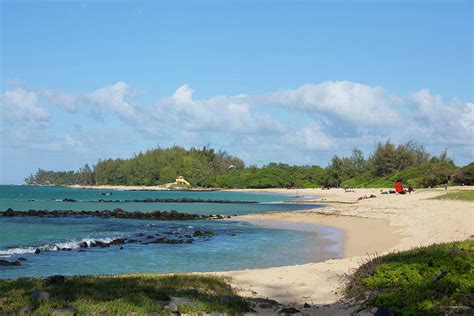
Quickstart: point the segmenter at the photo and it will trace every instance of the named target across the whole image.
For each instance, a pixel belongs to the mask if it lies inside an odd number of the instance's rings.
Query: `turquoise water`
[[[157,272],[222,271],[249,268],[260,268],[314,262],[342,256],[341,233],[335,229],[316,227],[314,231],[307,232],[285,229],[270,229],[232,220],[220,221],[160,221],[90,218],[12,218],[0,217],[0,259],[15,260],[21,257],[26,259],[20,267],[0,267],[0,278],[12,278],[32,276],[95,274],[111,274],[137,272]],[[111,209],[115,206],[94,202],[55,202],[56,199],[70,198],[81,200],[93,201],[103,198],[107,199],[184,198],[242,201],[257,201],[259,204],[168,203],[119,203],[117,207],[125,209],[142,211],[175,209],[180,212],[207,214],[243,214],[265,212],[275,210],[294,210],[316,206],[274,203],[297,198],[283,195],[230,192],[128,191],[101,191],[51,187],[0,186],[0,211],[10,207],[17,210],[40,209],[82,209],[86,210]],[[117,238],[138,238],[134,236],[168,236],[172,234],[191,235],[197,230],[214,232],[212,236],[195,238],[192,244],[168,244],[136,243],[104,248],[89,248],[82,250],[78,248],[79,242],[104,241],[108,242]],[[113,192],[111,196],[101,196],[100,192]],[[58,251],[58,249],[71,247],[71,251]],[[36,249],[42,249],[41,254],[33,254]]]
[[[127,211],[137,211],[146,212],[158,210],[163,211],[175,210],[183,212],[207,215],[211,214],[236,215],[269,211],[279,211],[315,208],[311,205],[303,205],[279,204],[274,202],[289,201],[298,199],[289,195],[263,194],[236,192],[222,192],[218,191],[206,192],[182,191],[122,191],[100,190],[88,190],[72,188],[56,187],[10,186],[0,186],[0,210],[11,208],[15,210],[43,209],[52,210],[112,210],[116,208],[121,208]],[[98,200],[143,200],[147,198],[170,199],[184,198],[241,201],[256,201],[260,204],[229,204],[207,203],[99,203]],[[60,202],[65,198],[71,198],[79,202]],[[101,195],[101,193],[113,193],[108,196]]]

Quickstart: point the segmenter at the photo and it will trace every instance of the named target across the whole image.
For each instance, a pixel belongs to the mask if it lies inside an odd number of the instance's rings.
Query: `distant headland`
[[[341,157],[334,155],[329,165],[325,168],[315,165],[295,166],[273,162],[260,166],[246,166],[243,160],[224,151],[217,151],[209,147],[185,149],[179,146],[152,149],[140,153],[129,159],[112,159],[100,160],[92,167],[87,164],[77,171],[48,171],[41,169],[25,179],[25,183],[31,185],[46,185],[79,186],[84,188],[154,190],[210,190],[218,188],[254,189],[271,188],[364,187],[368,188],[385,187],[392,187],[395,181],[402,179],[405,186],[420,187],[432,187],[451,184],[460,185],[474,185],[474,162],[462,167],[456,166],[446,150],[437,156],[427,152],[423,146],[413,142],[396,145],[387,141],[378,144],[374,152],[366,158],[360,149],[354,148],[351,155],[347,157]]]

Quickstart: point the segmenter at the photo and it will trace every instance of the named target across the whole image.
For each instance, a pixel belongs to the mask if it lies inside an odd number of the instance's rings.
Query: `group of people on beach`
[[[406,193],[410,194],[416,190],[410,185],[405,190],[403,187],[403,181],[401,178],[394,182],[395,190],[392,189],[388,191],[384,191],[382,188],[380,191],[381,194],[406,194]],[[355,192],[355,190],[350,187],[346,188],[344,188],[346,193],[347,192]],[[359,200],[362,199],[377,197],[374,195],[370,195],[372,196],[364,196],[359,198]]]

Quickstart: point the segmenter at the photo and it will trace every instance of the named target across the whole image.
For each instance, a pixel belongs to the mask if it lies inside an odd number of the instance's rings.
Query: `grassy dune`
[[[465,190],[461,191],[449,192],[445,194],[435,197],[435,199],[444,199],[457,200],[470,201],[474,201],[474,190]]]
[[[348,298],[354,298],[362,302],[364,307],[384,307],[389,309],[397,315],[439,315],[465,313],[474,309],[474,280],[473,276],[474,268],[474,243],[470,241],[437,244],[378,257],[363,264],[353,275],[349,276],[349,281],[345,291]]]
[[[146,315],[151,312],[166,314],[170,313],[163,308],[170,297],[190,298],[192,303],[179,306],[180,312],[217,311],[232,314],[239,314],[247,311],[249,307],[248,303],[234,293],[230,286],[224,278],[211,276],[183,275],[160,276],[147,274],[131,274],[133,275],[109,276],[84,276],[66,277],[63,282],[51,282],[38,278],[25,278],[14,280],[0,280],[0,298],[4,297],[6,303],[0,306],[0,314],[11,312],[18,313],[22,310],[33,308],[35,314],[49,314],[52,310],[68,306],[79,314],[99,314],[106,311],[110,315],[135,313],[139,315]],[[38,301],[31,298],[31,293],[38,289],[50,293],[50,299],[46,301],[42,300]]]

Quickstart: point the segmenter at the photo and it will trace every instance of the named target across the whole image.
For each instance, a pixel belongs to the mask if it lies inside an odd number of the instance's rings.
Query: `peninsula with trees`
[[[253,165],[247,167],[241,158],[207,147],[186,149],[179,146],[152,149],[140,153],[129,159],[112,159],[100,160],[92,167],[87,164],[77,171],[48,171],[41,169],[24,180],[27,185],[77,185],[94,186],[106,185],[129,186],[158,186],[173,182],[180,177],[186,178],[192,187],[213,188],[305,188],[328,187],[392,187],[396,179],[403,179],[405,185],[416,187],[431,187],[450,184],[469,185],[474,184],[474,162],[462,167],[456,166],[446,150],[436,156],[428,153],[424,147],[414,142],[397,145],[387,141],[378,144],[374,152],[367,159],[359,148],[354,148],[351,155],[347,157],[333,156],[328,166],[324,168],[316,165],[294,166],[272,162],[260,167]]]

